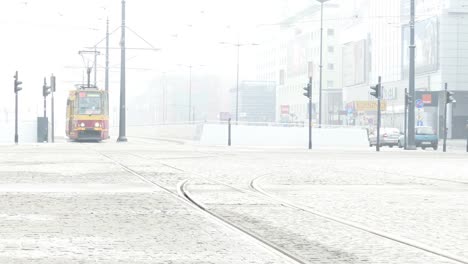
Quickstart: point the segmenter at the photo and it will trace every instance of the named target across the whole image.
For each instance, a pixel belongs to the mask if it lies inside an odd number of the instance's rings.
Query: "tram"
[[[79,86],[77,89],[70,91],[67,101],[66,118],[66,135],[70,140],[81,141],[101,141],[109,138],[109,129],[108,96],[107,92],[94,87],[85,87]]]

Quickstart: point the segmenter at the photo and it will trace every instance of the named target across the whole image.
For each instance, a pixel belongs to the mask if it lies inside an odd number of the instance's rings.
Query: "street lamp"
[[[189,110],[188,115],[189,116],[188,121],[191,122],[192,120],[192,105],[191,107],[192,101],[192,68],[195,67],[202,67],[206,65],[191,65],[193,64],[186,65],[182,64],[178,64],[178,66],[186,67],[189,68],[189,102],[188,106]]]
[[[254,43],[241,43],[238,41],[237,43],[225,42],[220,42],[220,44],[233,46],[237,48],[237,63],[236,82],[236,124],[238,121],[238,111],[239,105],[238,107],[239,95],[239,69],[240,65],[239,61],[240,57],[240,47],[245,46],[256,46],[260,44]]]
[[[320,63],[319,67],[320,71],[319,76],[319,127],[321,127],[322,121],[322,83],[323,63],[323,6],[325,2],[330,1],[328,0],[317,0],[321,5],[321,16],[320,21],[321,19],[320,26]]]

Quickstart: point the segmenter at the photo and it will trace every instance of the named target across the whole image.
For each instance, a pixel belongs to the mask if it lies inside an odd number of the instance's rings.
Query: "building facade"
[[[382,76],[383,86],[383,125],[402,129],[404,125],[404,91],[409,85],[409,38],[410,0],[387,1],[383,0],[355,0],[341,4],[342,16],[351,18],[350,23],[343,23],[343,32],[341,41],[343,52],[343,97],[348,123],[371,126],[375,124],[376,114],[375,99],[369,95],[369,87],[377,82],[378,76]],[[425,125],[433,127],[440,135],[443,130],[444,84],[448,84],[449,90],[457,91],[458,103],[453,109],[449,104],[448,115],[449,136],[458,137],[465,134],[464,129],[468,116],[467,112],[455,109],[465,109],[465,97],[463,91],[468,91],[468,51],[464,48],[468,43],[468,0],[416,0],[416,21],[415,25],[416,67],[415,89],[418,91],[416,100],[424,101],[422,95],[434,95],[434,101],[427,101],[416,109],[416,125]]]
[[[276,90],[275,83],[267,81],[243,81],[239,83],[239,90],[236,88],[231,89],[231,96],[232,100],[231,107],[231,115],[234,121],[236,118],[236,109],[237,91],[238,93],[238,121],[255,122],[275,122]]]
[[[320,21],[321,17],[320,6],[317,1],[317,4],[312,5],[297,13],[284,19],[277,28],[275,32],[271,32],[260,47],[257,70],[257,80],[268,80],[276,83],[277,90],[276,111],[276,121],[304,121],[308,119],[308,99],[303,96],[304,88],[307,84],[310,76],[312,79],[312,87],[313,117],[314,123],[318,122],[320,51]],[[322,123],[329,123],[338,122],[338,115],[342,108],[341,89],[342,85],[341,76],[341,50],[337,45],[339,38],[338,22],[336,18],[339,5],[325,2],[323,16],[323,47],[322,54],[323,58],[322,99],[323,110],[322,115]]]

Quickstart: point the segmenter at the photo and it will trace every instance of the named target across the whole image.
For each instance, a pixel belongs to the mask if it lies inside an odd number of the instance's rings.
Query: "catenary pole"
[[[415,0],[411,0],[410,9],[410,40],[409,53],[410,57],[409,68],[409,97],[413,98],[408,106],[408,140],[407,150],[416,150],[415,139],[415,79],[415,47],[416,49],[415,42]]]
[[[127,142],[126,133],[126,118],[125,85],[125,21],[125,0],[122,0],[122,13],[121,36],[121,61],[120,96],[120,109],[119,132],[119,136],[117,140],[119,142]]]

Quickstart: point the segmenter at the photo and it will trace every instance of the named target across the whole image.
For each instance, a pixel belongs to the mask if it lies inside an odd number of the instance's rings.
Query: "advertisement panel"
[[[378,103],[376,99],[375,101],[355,101],[354,104],[354,109],[359,112],[366,112],[377,111],[377,109]],[[386,111],[387,107],[387,105],[386,101],[381,101],[381,111]]]
[[[415,27],[415,43],[416,47],[415,52],[415,69],[417,74],[433,71],[437,70],[439,65],[439,45],[438,18],[432,18],[416,22]],[[409,56],[410,34],[410,30],[409,25],[404,25],[402,29],[402,72],[404,78],[408,78],[409,72]]]

